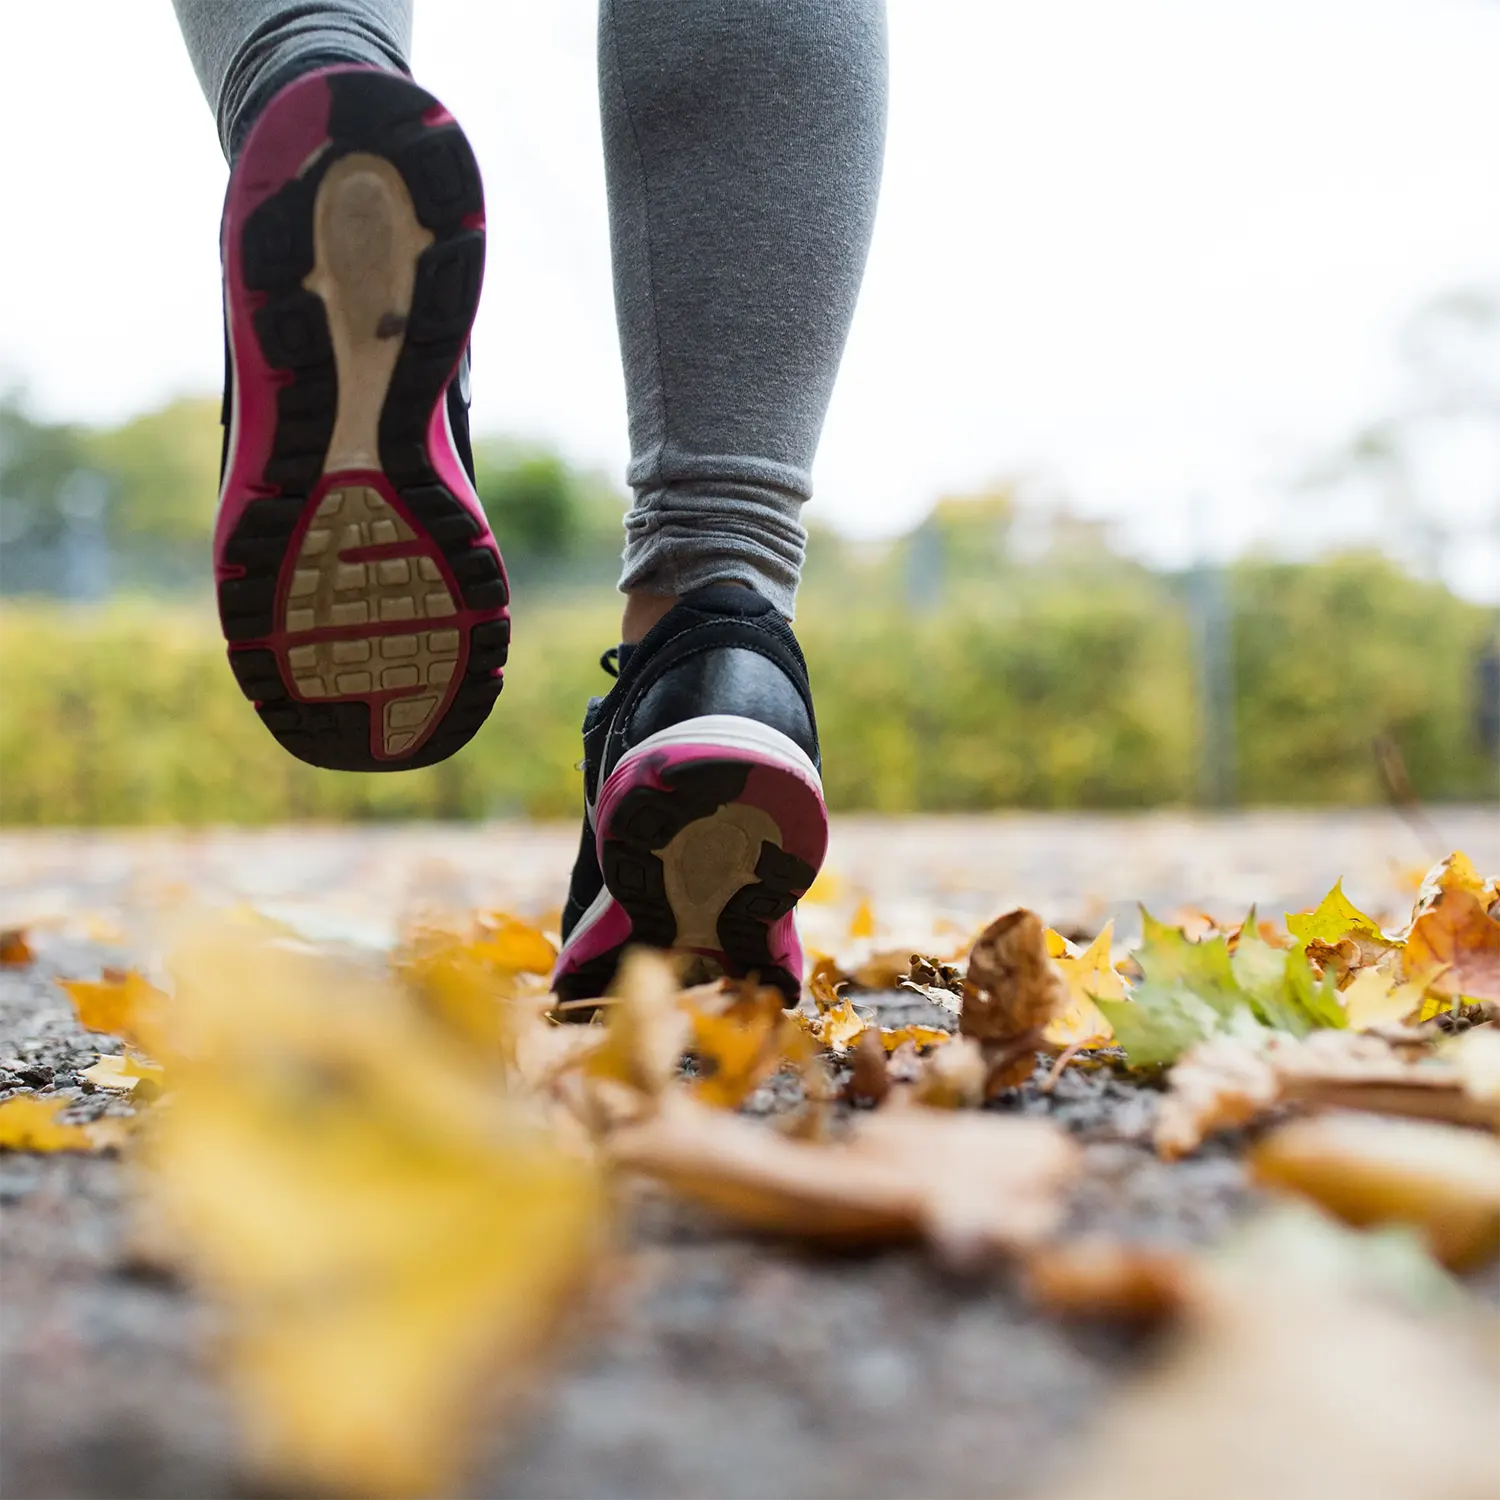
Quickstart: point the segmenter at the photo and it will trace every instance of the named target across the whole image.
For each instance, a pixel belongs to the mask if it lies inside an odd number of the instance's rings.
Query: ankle
[[[635,645],[681,600],[679,595],[664,595],[632,590],[625,593],[626,602],[622,617],[621,644]],[[722,579],[715,583],[754,591],[751,585],[738,579]]]
[[[677,603],[677,597],[636,591],[626,592],[620,634],[621,643],[631,645],[639,643],[652,627],[662,619]]]

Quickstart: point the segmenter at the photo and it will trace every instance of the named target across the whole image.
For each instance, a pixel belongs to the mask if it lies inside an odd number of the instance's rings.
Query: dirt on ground
[[[919,1250],[858,1254],[802,1253],[727,1230],[688,1207],[643,1190],[624,1209],[621,1253],[501,1443],[483,1444],[465,1495],[530,1497],[1015,1496],[1034,1494],[1105,1393],[1152,1356],[1144,1335],[1039,1315],[1006,1271],[959,1277]],[[237,1464],[230,1413],[214,1373],[215,1313],[140,1251],[126,1168],[115,1157],[0,1153],[0,1206],[4,1213],[4,1316],[0,1326],[0,1492],[14,1497],[232,1497],[261,1492]],[[0,973],[0,1097],[25,1089],[69,1098],[75,1119],[129,1108],[79,1079],[79,1070],[120,1045],[82,1030],[56,980],[151,957],[150,914],[174,885],[211,898],[240,896],[340,935],[380,942],[413,904],[500,905],[536,914],[555,903],[574,831],[519,828],[492,830],[350,830],[202,836],[7,836],[0,923],[27,923],[36,961]],[[965,927],[1017,901],[1034,906],[1055,926],[1093,933],[1134,893],[1158,907],[1301,907],[1339,877],[1368,908],[1409,906],[1405,870],[1426,860],[1407,829],[1380,814],[1230,819],[1022,819],[849,825],[832,859],[844,883],[839,902],[808,915],[810,929],[845,921],[849,902],[863,896],[891,932],[946,922]],[[1158,1094],[1105,1068],[1070,1068],[1047,1093],[1037,1076],[990,1107],[1052,1117],[1083,1143],[1089,1164],[1070,1209],[1074,1225],[1121,1239],[1173,1245],[1215,1243],[1258,1199],[1229,1140],[1167,1165],[1149,1147]],[[1500,868],[1500,839],[1486,810],[1452,814],[1451,840]],[[935,1014],[907,993],[858,997],[889,1025]],[[775,1079],[749,1101],[753,1113],[784,1107]]]

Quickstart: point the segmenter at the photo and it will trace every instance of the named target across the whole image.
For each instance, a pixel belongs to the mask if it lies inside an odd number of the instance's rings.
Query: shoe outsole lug
[[[663,768],[659,785],[642,783],[625,794],[613,810],[600,844],[600,864],[606,888],[631,920],[629,939],[558,976],[555,988],[562,1001],[595,999],[607,992],[625,948],[638,944],[670,951],[678,938],[678,921],[668,894],[665,868],[659,851],[688,825],[707,818],[743,797],[751,766],[729,758]],[[718,918],[716,932],[732,978],[756,974],[762,983],[779,988],[791,1006],[800,999],[801,978],[775,962],[770,949],[769,928],[792,910],[818,873],[812,865],[768,842],[762,846],[752,881],[728,899]]]

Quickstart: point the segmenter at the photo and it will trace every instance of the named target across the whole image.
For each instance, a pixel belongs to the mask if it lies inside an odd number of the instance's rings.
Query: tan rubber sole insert
[[[367,626],[449,621],[458,611],[434,549],[421,543],[416,532],[375,488],[352,483],[325,494],[303,538],[284,603],[282,627],[288,635],[347,627],[348,637],[289,645],[285,656],[294,688],[303,699],[358,698],[395,691],[401,695],[381,704],[380,743],[385,755],[397,756],[414,746],[430,727],[458,667],[459,630],[448,623],[396,633],[368,633]],[[357,152],[335,162],[322,179],[314,208],[314,266],[302,283],[324,303],[337,373],[338,409],[322,472],[380,469],[378,423],[409,319],[418,258],[435,237],[418,222],[409,192],[398,170],[384,158]],[[350,559],[351,550],[404,545],[400,555]]]
[[[418,543],[417,534],[377,490],[361,484],[332,489],[323,497],[302,540],[285,602],[283,628],[288,635],[346,627],[347,637],[290,645],[286,654],[294,688],[305,699],[356,697],[395,690],[404,694],[382,705],[381,741],[385,754],[398,755],[410,748],[431,724],[456,670],[460,644],[459,631],[450,621],[458,609],[435,556],[423,551],[349,562],[345,554],[357,549]],[[418,627],[409,631],[372,633],[359,627],[406,622]]]
[[[740,889],[758,880],[756,869],[765,843],[781,848],[782,831],[770,813],[748,804],[730,803],[707,817],[687,824],[657,853],[662,863],[665,892],[678,926],[673,946],[692,949],[719,949],[718,921],[726,904]]]
[[[337,373],[338,396],[334,428],[324,463],[325,474],[348,469],[380,469],[378,422],[402,344],[410,312],[418,258],[436,237],[419,223],[406,184],[392,163],[371,154],[355,153],[336,161],[320,183],[314,208],[314,265],[302,284],[324,302]]]

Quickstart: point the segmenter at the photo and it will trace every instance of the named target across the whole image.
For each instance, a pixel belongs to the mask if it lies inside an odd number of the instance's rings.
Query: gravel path
[[[1031,1494],[1100,1395],[1143,1357],[1132,1338],[1037,1318],[1003,1273],[967,1281],[943,1275],[921,1253],[809,1257],[727,1234],[682,1208],[646,1198],[632,1215],[625,1254],[514,1441],[479,1458],[469,1496],[1002,1496]],[[132,1254],[124,1175],[115,1160],[0,1154],[6,1314],[0,1325],[0,1494],[19,1497],[236,1497],[256,1492],[234,1466],[228,1416],[211,1377],[212,1312]],[[575,830],[509,826],[484,829],[379,828],[195,835],[28,834],[0,836],[0,923],[31,922],[37,963],[0,973],[0,1096],[22,1086],[62,1092],[88,1113],[115,1106],[77,1086],[102,1041],[80,1030],[53,980],[148,956],[153,913],[183,896],[248,897],[314,931],[382,943],[413,905],[500,905],[533,914],[555,904],[576,838]],[[1351,897],[1375,909],[1406,904],[1402,872],[1427,856],[1403,825],[1381,814],[1316,814],[1207,819],[1176,817],[850,821],[838,826],[832,864],[843,886],[807,915],[815,937],[840,938],[854,901],[869,895],[885,939],[920,938],[949,919],[960,929],[1021,900],[1055,923],[1094,929],[1138,895],[1164,913],[1186,903],[1221,911],[1306,905],[1342,874]],[[1101,1074],[1070,1071],[1050,1098],[1028,1088],[1006,1106],[1054,1115],[1085,1142],[1091,1170],[1073,1209],[1080,1226],[1167,1242],[1210,1242],[1253,1201],[1237,1159],[1222,1147],[1168,1168],[1146,1148],[1155,1096]],[[1443,833],[1483,865],[1500,868],[1500,820],[1478,808],[1437,813]]]

